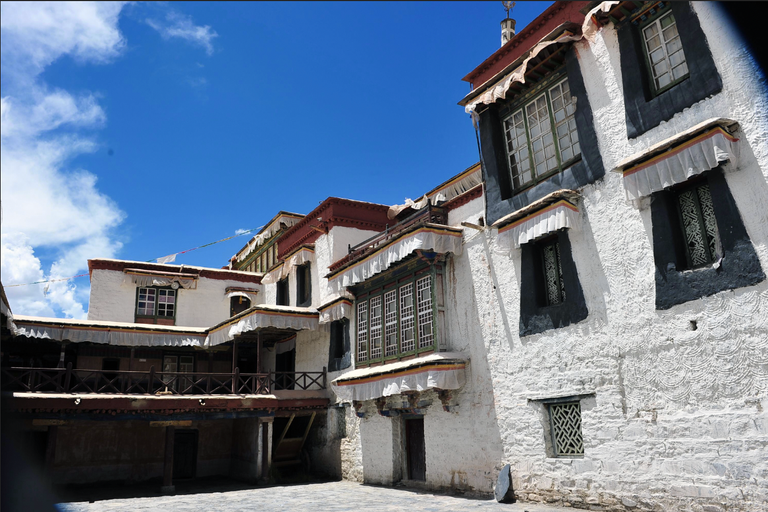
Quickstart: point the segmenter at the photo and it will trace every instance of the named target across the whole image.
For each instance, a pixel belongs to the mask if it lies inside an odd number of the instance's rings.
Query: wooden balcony
[[[353,247],[348,247],[348,254],[330,265],[329,270],[331,274],[355,261],[359,260],[376,250],[378,247],[408,230],[428,223],[435,224],[447,224],[448,213],[445,208],[428,205],[412,214],[396,224]]]
[[[111,371],[74,369],[70,363],[66,368],[47,368],[13,367],[2,368],[2,393],[15,392],[19,393],[113,395],[173,396],[270,395],[277,391],[285,390],[306,391],[327,389],[327,371],[303,372],[240,373],[237,367],[233,373],[168,372],[158,373],[153,367],[148,371]]]

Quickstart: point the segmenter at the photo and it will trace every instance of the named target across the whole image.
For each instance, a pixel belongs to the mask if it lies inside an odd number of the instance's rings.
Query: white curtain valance
[[[298,308],[286,306],[270,306],[268,308],[258,305],[256,310],[242,317],[235,322],[226,324],[210,329],[205,341],[205,347],[215,346],[231,340],[237,335],[262,328],[272,327],[279,329],[306,330],[317,330],[319,326],[317,311],[306,308]]]
[[[436,200],[450,201],[452,199],[467,192],[482,183],[482,175],[480,169],[477,170],[458,180],[450,183],[437,191],[431,196]]]
[[[138,286],[171,286],[173,282],[177,282],[181,288],[188,289],[197,289],[197,279],[187,279],[175,277],[132,274],[127,274],[124,280],[124,284],[128,284],[132,283]]]
[[[276,350],[276,354],[282,354],[290,351],[295,349],[296,343],[296,338],[294,335],[289,341],[280,342],[275,345]]]
[[[498,229],[497,246],[507,249],[518,248],[523,244],[563,228],[570,228],[576,225],[579,214],[578,208],[568,201],[561,200],[504,227]]]
[[[186,346],[200,347],[204,346],[205,336],[204,332],[198,335],[185,333],[161,332],[150,332],[138,330],[102,328],[103,327],[46,325],[32,324],[16,321],[15,335],[60,341],[67,340],[73,342],[88,342],[121,346],[175,347]]]
[[[739,150],[738,139],[730,135],[720,126],[685,142],[647,161],[623,171],[623,180],[627,200],[636,200],[662,190],[673,185],[687,181],[691,177],[717,167],[721,162],[729,161],[734,168],[738,165]]]
[[[364,281],[377,274],[386,270],[393,264],[404,259],[416,250],[433,251],[440,254],[449,253],[460,255],[462,251],[462,230],[454,228],[436,227],[425,226],[412,232],[393,243],[385,246],[357,263],[329,279],[329,286],[333,293],[340,293],[347,287]]]
[[[353,304],[352,299],[344,298],[344,299],[336,301],[327,307],[320,307],[319,310],[320,315],[319,320],[319,324],[325,324],[345,318],[351,318],[353,309]]]
[[[262,284],[272,284],[289,276],[293,268],[308,262],[314,263],[315,259],[315,255],[314,250],[306,247],[303,247],[285,259],[282,265],[266,274],[262,279]]]
[[[462,388],[466,381],[465,370],[466,362],[462,360],[456,361],[445,361],[445,355],[454,355],[451,353],[433,354],[438,357],[417,359],[399,363],[349,372],[331,382],[332,389],[341,401],[365,401],[404,393],[410,391],[422,392],[432,389],[454,390]]]
[[[253,302],[256,298],[256,293],[254,292],[251,293],[242,291],[232,291],[227,293],[227,298],[239,297],[243,297],[248,299]]]

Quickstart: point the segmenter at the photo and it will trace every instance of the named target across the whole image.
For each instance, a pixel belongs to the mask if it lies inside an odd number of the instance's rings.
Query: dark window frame
[[[250,298],[239,295],[240,296],[234,296],[230,298],[230,318],[248,309],[252,306],[252,302]],[[235,299],[239,299],[239,305],[241,305],[243,300],[248,301],[248,305],[244,309],[236,308],[234,303]],[[235,311],[236,309],[240,309],[240,311]]]
[[[276,286],[276,305],[290,306],[290,295],[289,278],[287,277],[277,281]]]
[[[669,2],[663,2],[664,6],[658,9],[653,9],[654,13],[645,17],[645,19],[637,22],[636,26],[640,34],[640,40],[642,44],[642,52],[645,58],[644,60],[646,68],[646,77],[652,98],[658,96],[682,82],[690,78],[690,68],[684,76],[677,79],[673,80],[668,84],[660,88],[657,87],[653,76],[652,63],[651,65],[650,56],[645,45],[645,39],[643,33],[644,29],[667,15],[671,15],[674,20],[674,14],[669,7]],[[685,56],[685,48],[682,48],[683,53]],[[675,18],[675,25],[677,23]]]
[[[594,125],[593,115],[575,50],[572,46],[565,53],[565,70],[571,95],[577,99],[575,115],[581,155],[573,164],[530,187],[513,192],[506,152],[501,113],[508,107],[508,103],[500,102],[489,105],[483,110],[478,110],[479,120],[479,138],[483,177],[485,185],[487,223],[492,224],[503,217],[532,203],[557,190],[564,189],[576,190],[604,178],[605,172]]]
[[[685,239],[679,217],[676,192],[680,187],[672,187],[652,194],[650,204],[654,262],[655,266],[656,310],[663,310],[724,291],[755,285],[765,280],[765,274],[743,223],[740,213],[731,193],[721,167],[702,173],[700,177],[686,181],[684,186],[705,181],[709,186],[719,237],[719,246],[722,258],[717,266],[707,265],[692,269],[687,268],[683,244]]]
[[[345,318],[330,323],[329,361],[328,366],[328,371],[339,371],[350,367],[352,363],[351,359],[350,338],[350,320]]]
[[[307,307],[311,305],[312,301],[311,269],[311,262],[307,262],[296,266],[296,305],[300,307]]]
[[[646,62],[646,53],[639,22],[635,24],[628,20],[619,24],[616,29],[619,44],[623,94],[628,138],[633,139],[669,120],[676,114],[704,99],[722,91],[722,81],[710,51],[706,36],[702,30],[697,16],[689,2],[670,2],[662,10],[670,9],[677,25],[688,69],[688,78],[677,83],[673,86],[655,93],[651,84],[650,68]]]
[[[141,319],[153,319],[156,323],[158,319],[171,319],[175,323],[178,308],[179,290],[180,288],[175,289],[170,286],[140,286],[136,288],[136,296],[134,310],[134,321]],[[155,289],[154,315],[139,314],[139,302],[140,290],[143,289]],[[158,314],[159,304],[159,290],[171,291],[174,293],[173,312],[172,316]]]
[[[550,236],[521,245],[520,319],[518,332],[521,337],[540,333],[552,329],[561,328],[581,321],[587,318],[589,313],[571,250],[568,229],[561,229]],[[553,243],[557,243],[559,251],[563,287],[565,300],[558,304],[549,304],[546,295],[546,283],[543,265],[543,248]]]

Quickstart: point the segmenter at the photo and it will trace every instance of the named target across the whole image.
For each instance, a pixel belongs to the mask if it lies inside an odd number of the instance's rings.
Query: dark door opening
[[[276,389],[283,390],[294,389],[295,369],[295,348],[288,351],[276,355],[275,370],[276,374],[275,378],[276,384]]]
[[[251,306],[251,302],[249,298],[240,296],[235,296],[230,298],[230,317],[240,313],[250,308]]]
[[[408,478],[412,480],[426,481],[426,460],[424,430],[424,423],[423,416],[419,418],[405,419],[406,443],[406,454]]]
[[[198,441],[198,430],[176,430],[174,434],[173,480],[194,478],[196,474],[196,468]]]

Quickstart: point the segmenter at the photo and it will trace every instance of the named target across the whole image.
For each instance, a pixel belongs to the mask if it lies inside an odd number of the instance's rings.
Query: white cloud
[[[84,272],[88,257],[114,257],[122,244],[114,238],[113,231],[125,216],[113,201],[96,188],[96,175],[81,169],[69,169],[68,164],[75,155],[96,150],[96,143],[76,131],[81,128],[99,128],[107,119],[93,94],[87,94],[76,97],[63,90],[51,88],[39,78],[42,71],[59,57],[68,56],[82,63],[105,63],[119,55],[125,44],[117,24],[123,3],[60,2],[14,2],[1,4],[3,92],[7,94],[1,101],[2,145],[0,153],[2,206],[2,279],[14,313],[52,316],[60,314],[80,318],[85,316],[89,290],[88,279],[50,283],[45,295],[45,285],[9,286],[15,284],[67,277]],[[42,249],[53,257],[48,271],[38,255]]]
[[[219,35],[207,25],[203,26],[198,26],[193,23],[191,17],[174,12],[169,12],[166,16],[165,22],[161,22],[151,19],[146,19],[146,23],[151,27],[158,31],[163,39],[178,38],[183,39],[193,44],[203,47],[208,55],[213,55],[213,50],[212,40]]]
[[[235,235],[241,235],[246,233],[250,231],[249,230],[241,228],[240,228],[235,231]]]

